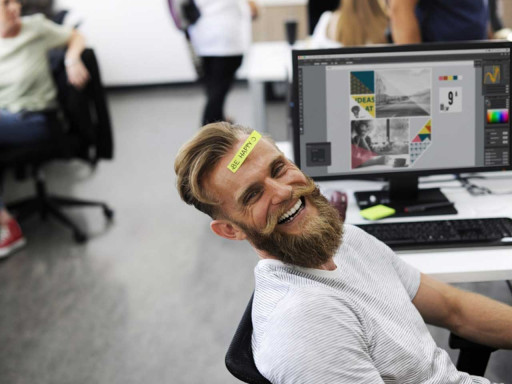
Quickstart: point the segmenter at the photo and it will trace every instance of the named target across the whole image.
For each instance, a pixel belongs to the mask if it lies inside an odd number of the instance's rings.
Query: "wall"
[[[81,30],[86,37],[88,45],[95,49],[101,66],[104,85],[111,86],[142,85],[194,81],[196,77],[189,55],[184,35],[175,28],[168,9],[167,0],[55,0],[55,9],[70,9],[73,13],[70,17],[83,19]],[[275,14],[273,7],[282,15],[283,6],[293,8],[293,12],[297,12],[297,6],[302,6],[299,19],[304,17],[306,0],[259,0],[260,6],[265,7],[261,16]],[[304,36],[301,28],[305,28],[305,22],[301,22],[299,29],[299,38]],[[244,65],[239,72],[238,77],[245,77]],[[280,36],[284,36],[284,28],[280,20]],[[265,23],[266,28],[274,28]]]
[[[502,20],[505,27],[512,28],[512,0],[501,0],[499,3],[500,8],[499,9],[501,12],[502,16]]]
[[[257,42],[262,41],[282,41],[286,39],[284,24],[286,20],[292,19],[297,21],[297,40],[301,40],[307,38],[308,24],[307,11],[306,2],[298,0],[294,1],[286,1],[272,2],[267,0],[259,2],[260,11],[258,19],[254,21],[252,27],[253,41]]]
[[[88,44],[96,50],[101,67],[104,84],[108,86],[148,84],[193,81],[196,77],[187,49],[185,37],[174,26],[168,10],[166,0],[56,0],[56,9],[69,9],[73,11],[73,17],[83,18],[83,24],[80,28],[86,37]]]

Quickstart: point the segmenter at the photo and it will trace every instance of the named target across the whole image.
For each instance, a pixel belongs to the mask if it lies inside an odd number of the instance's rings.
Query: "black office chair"
[[[456,366],[459,371],[466,372],[472,375],[479,376],[484,376],[489,359],[492,352],[496,351],[496,348],[494,348],[469,341],[450,332],[449,341],[449,346],[453,349],[460,349],[460,351]]]
[[[50,139],[29,145],[2,148],[0,152],[0,171],[10,168],[23,175],[26,169],[30,167],[35,184],[36,196],[7,204],[7,208],[13,212],[19,220],[38,212],[43,218],[50,215],[72,229],[75,240],[80,243],[87,241],[87,235],[65,214],[61,211],[60,207],[73,207],[94,206],[101,207],[105,216],[111,220],[114,213],[105,202],[91,201],[56,196],[48,194],[45,182],[41,170],[42,166],[51,161],[57,160],[80,159],[94,167],[100,159],[113,159],[113,145],[111,125],[98,65],[93,50],[87,48],[82,54],[82,59],[91,76],[90,81],[82,91],[78,91],[68,83],[64,63],[64,50],[53,50],[49,58],[57,87],[60,109],[47,112],[49,124]]]
[[[225,361],[226,367],[233,376],[246,383],[253,384],[271,384],[271,382],[261,375],[254,362],[251,341],[253,328],[251,315],[253,299],[252,295],[247,306],[226,354]],[[477,376],[483,376],[485,372],[490,355],[496,349],[471,342],[456,335],[451,332],[449,340],[449,344],[452,349],[460,349],[459,357],[456,366],[458,370]]]
[[[225,364],[230,373],[241,381],[251,384],[270,384],[272,383],[262,376],[256,367],[253,357],[251,341],[253,328],[251,315],[252,311],[253,295],[252,295],[229,347],[225,359]]]

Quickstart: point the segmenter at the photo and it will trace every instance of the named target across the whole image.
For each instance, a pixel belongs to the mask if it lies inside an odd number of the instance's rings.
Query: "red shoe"
[[[16,220],[10,219],[7,223],[0,226],[0,258],[7,256],[16,250],[22,247],[27,243]]]

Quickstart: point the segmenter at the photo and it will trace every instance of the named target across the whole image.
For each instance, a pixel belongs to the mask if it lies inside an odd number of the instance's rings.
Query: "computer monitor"
[[[468,42],[453,44],[402,45],[293,51],[294,95],[294,154],[297,165],[315,180],[328,180],[354,178],[383,178],[389,181],[389,189],[356,194],[360,208],[382,203],[396,207],[399,214],[408,205],[442,202],[447,200],[439,189],[418,189],[418,177],[426,175],[511,170],[510,115],[511,55],[512,42]],[[427,214],[457,213],[453,207],[447,206],[436,210],[428,210]]]

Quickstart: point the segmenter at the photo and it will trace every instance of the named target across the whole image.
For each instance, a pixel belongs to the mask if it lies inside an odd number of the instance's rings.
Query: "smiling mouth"
[[[305,205],[305,201],[303,197],[301,197],[294,206],[280,217],[278,221],[278,225],[285,224],[290,222],[304,209]]]

